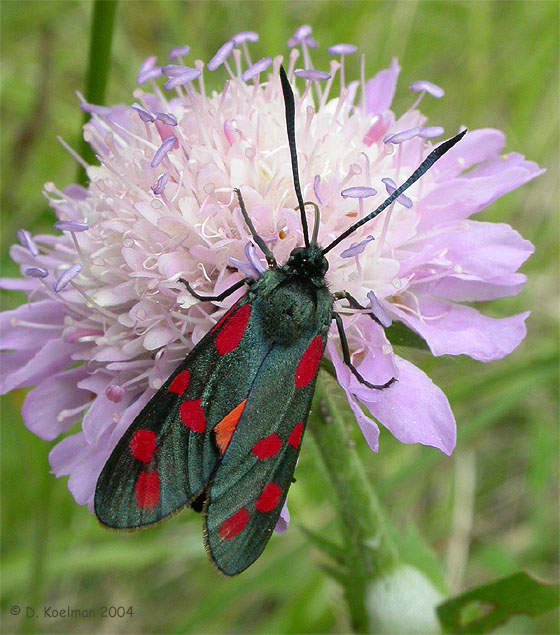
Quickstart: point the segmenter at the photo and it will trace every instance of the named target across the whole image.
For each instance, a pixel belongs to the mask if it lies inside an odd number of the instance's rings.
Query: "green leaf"
[[[525,572],[519,572],[486,585],[476,587],[438,606],[437,611],[442,627],[446,632],[457,633],[486,633],[516,614],[527,614],[533,618],[559,606],[559,587],[539,582]]]
[[[391,326],[385,329],[385,334],[392,345],[397,346],[413,348],[429,351],[430,350],[425,340],[402,323],[400,322],[393,322]]]

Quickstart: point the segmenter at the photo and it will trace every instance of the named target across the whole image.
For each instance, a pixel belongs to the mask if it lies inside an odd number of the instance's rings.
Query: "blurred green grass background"
[[[407,86],[416,79],[428,79],[446,88],[444,100],[425,99],[421,107],[432,125],[444,125],[449,136],[460,126],[501,128],[507,135],[506,151],[519,151],[549,170],[545,175],[500,200],[478,218],[510,223],[536,245],[536,253],[522,269],[530,278],[522,294],[482,308],[495,316],[531,309],[528,337],[511,357],[493,364],[415,354],[414,359],[448,394],[458,422],[458,447],[451,459],[431,448],[401,445],[382,431],[380,453],[373,456],[352,423],[353,435],[369,475],[396,527],[404,532],[417,530],[440,559],[451,593],[523,568],[548,581],[558,576],[558,109],[558,2],[121,2],[117,11],[107,103],[131,103],[135,76],[141,60],[152,53],[164,60],[170,47],[188,42],[195,56],[208,60],[224,41],[240,30],[257,30],[262,38],[251,47],[253,58],[286,53],[285,42],[299,24],[311,24],[321,48],[313,55],[316,67],[327,68],[327,47],[337,42],[354,42],[366,55],[366,76],[388,66],[393,55],[403,67],[393,108],[399,114],[412,103]],[[47,457],[50,446],[25,429],[19,414],[22,390],[2,399],[2,632],[80,633],[85,632],[136,633],[344,633],[350,628],[339,588],[321,569],[322,556],[309,544],[298,527],[302,525],[329,536],[337,532],[329,485],[311,435],[307,437],[290,496],[292,527],[286,535],[274,537],[262,558],[242,576],[229,581],[218,576],[208,563],[202,546],[200,517],[186,511],[153,530],[121,536],[103,531],[86,509],[75,505],[64,480],[49,475]],[[57,134],[77,148],[82,115],[73,92],[84,89],[92,5],[88,2],[11,2],[1,2],[2,111],[1,116],[2,276],[20,275],[7,254],[18,228],[49,232],[54,218],[41,195],[42,183],[53,180],[60,188],[74,181],[77,166],[56,141]],[[43,606],[98,609],[102,606],[133,606],[134,618],[25,619],[26,605],[41,611]],[[557,632],[558,613],[533,620],[519,616],[503,627],[503,632],[538,633]],[[16,307],[23,297],[13,292],[3,296],[4,308]],[[349,60],[347,78],[357,71],[357,60]],[[18,617],[9,611],[16,604],[24,610]]]

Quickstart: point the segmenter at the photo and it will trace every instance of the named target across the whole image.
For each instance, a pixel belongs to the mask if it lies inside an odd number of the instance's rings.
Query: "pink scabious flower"
[[[81,429],[55,444],[48,458],[55,476],[69,475],[69,488],[77,502],[91,506],[97,477],[120,437],[182,359],[243,293],[242,289],[222,303],[196,302],[177,279],[186,278],[200,294],[217,294],[248,275],[258,277],[266,267],[244,224],[233,188],[240,187],[254,225],[281,264],[303,240],[292,177],[279,72],[282,56],[251,62],[247,44],[256,40],[257,34],[244,31],[223,45],[205,67],[229,75],[220,93],[206,90],[202,60],[186,66],[187,46],[171,50],[170,62],[159,67],[152,56],[141,66],[132,104],[103,107],[82,102],[81,108],[92,115],[83,133],[99,158],[100,166],[87,166],[88,188],[72,185],[62,190],[47,182],[44,192],[56,214],[55,234],[32,236],[22,229],[10,253],[25,278],[1,282],[4,288],[25,290],[29,302],[1,315],[2,391],[36,385],[26,396],[21,412],[26,426],[45,441],[56,440],[81,420]],[[465,303],[518,294],[526,279],[517,270],[534,248],[508,225],[474,220],[470,217],[543,171],[518,153],[502,154],[504,134],[486,128],[469,133],[391,207],[331,251],[327,279],[331,290],[345,289],[372,309],[378,324],[362,311],[346,310],[344,320],[354,363],[367,382],[380,385],[397,376],[399,381],[386,390],[371,390],[360,384],[340,358],[336,329],[332,332],[326,351],[369,446],[377,452],[379,429],[359,404],[403,442],[433,445],[449,455],[455,445],[455,423],[446,397],[421,370],[395,354],[383,328],[398,320],[424,338],[434,355],[467,355],[484,362],[505,357],[524,339],[526,313],[502,319],[489,318]],[[417,108],[422,97],[441,98],[444,90],[425,80],[411,84],[415,102],[399,117],[390,110],[400,69],[396,60],[369,80],[346,82],[343,59],[357,51],[351,44],[334,44],[328,72],[313,68],[310,51],[317,46],[309,27],[300,27],[289,41],[288,75],[296,88],[296,130],[303,198],[317,203],[321,211],[319,244],[327,244],[376,206],[420,164],[444,130],[430,125]]]

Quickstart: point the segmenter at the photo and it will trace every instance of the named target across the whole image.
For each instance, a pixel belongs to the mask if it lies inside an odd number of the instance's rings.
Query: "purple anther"
[[[444,90],[440,87],[426,80],[420,80],[412,83],[409,87],[411,91],[416,92],[426,92],[436,98],[440,98],[444,96]]]
[[[154,56],[148,56],[142,63],[139,69],[138,73],[140,74],[154,68],[157,58]]]
[[[390,195],[397,189],[396,183],[390,177],[380,179],[385,184],[387,193]],[[413,204],[410,198],[403,193],[397,199],[397,201],[407,208],[412,208]]]
[[[175,116],[170,113],[168,113],[156,112],[155,114],[157,119],[163,123],[170,126],[177,126],[177,121],[175,117]]]
[[[245,246],[244,250],[247,258],[252,267],[260,274],[264,273],[266,270],[259,258],[257,254],[255,246],[252,242],[248,242]]]
[[[103,117],[111,115],[111,109],[107,107],[88,103],[86,102],[80,104],[80,109],[85,112],[89,114],[95,114]]]
[[[137,112],[141,120],[146,123],[155,121],[155,119],[153,115],[137,104],[134,104],[130,107],[133,109]]]
[[[308,47],[312,49],[316,49],[318,48],[318,44],[316,40],[311,36],[309,36],[305,38],[304,42]]]
[[[391,326],[392,320],[386,312],[375,295],[374,291],[370,291],[367,296],[370,301],[371,312],[383,327],[387,328]]]
[[[311,69],[294,69],[294,75],[301,78],[312,81],[323,81],[328,79],[332,76],[328,72],[324,71],[317,70]]]
[[[79,274],[82,269],[82,265],[78,263],[73,265],[64,271],[59,277],[53,286],[54,291],[58,293],[75,277]]]
[[[242,81],[248,81],[260,73],[268,69],[272,62],[272,57],[266,57],[261,59],[248,68],[242,75]]]
[[[259,40],[259,36],[256,32],[248,31],[244,31],[236,34],[231,38],[237,47],[244,42],[255,42]]]
[[[291,38],[300,42],[302,41],[310,35],[312,31],[312,27],[309,25],[303,25],[298,27]]]
[[[357,256],[361,254],[365,249],[367,245],[374,240],[373,236],[369,235],[363,241],[356,243],[351,244],[350,247],[345,250],[340,254],[342,258],[349,258]]]
[[[316,197],[320,205],[324,205],[324,202],[319,192],[319,186],[321,178],[319,174],[314,177],[313,185],[313,189]]]
[[[36,278],[44,278],[48,276],[48,269],[41,267],[30,267],[24,270],[25,275]]]
[[[288,40],[287,45],[290,48],[303,44],[307,45],[311,48],[317,48],[317,42],[310,35],[312,30],[311,26],[307,25],[303,25],[298,27],[291,38]]]
[[[429,127],[419,128],[418,136],[422,138],[431,138],[440,136],[444,133],[444,129],[439,126],[433,126]]]
[[[163,89],[170,90],[179,86],[187,84],[201,75],[201,71],[197,69],[191,68],[181,74],[176,76],[175,76],[170,79],[163,84]]]
[[[136,81],[139,85],[143,84],[147,81],[151,79],[158,79],[161,75],[161,68],[157,67],[137,76]]]
[[[393,134],[389,135],[384,138],[384,143],[400,144],[413,138],[417,136],[421,128],[417,127],[410,129]]]
[[[39,254],[39,250],[37,246],[30,233],[27,230],[21,229],[17,231],[17,237],[21,245],[24,247],[35,257]]]
[[[251,265],[244,261],[232,257],[228,257],[228,262],[245,275],[254,279],[259,279],[260,275],[256,269]]]
[[[150,165],[152,168],[156,168],[163,160],[166,156],[169,151],[174,147],[177,142],[176,136],[171,135],[165,139],[161,145],[156,152]]]
[[[376,195],[377,191],[373,188],[362,186],[355,187],[351,187],[344,190],[340,193],[342,197],[347,198],[357,198],[361,199]]]
[[[114,403],[120,403],[123,398],[125,393],[124,389],[120,386],[115,384],[111,384],[105,389],[105,394],[108,400]]]
[[[187,45],[183,45],[185,46],[180,46],[172,48],[169,53],[168,59],[171,60],[176,59],[180,57],[185,56],[190,52],[190,47]]]
[[[72,184],[64,188],[64,194],[71,198],[75,200],[85,200],[89,195],[89,191],[85,188],[76,184]]]
[[[233,40],[229,40],[221,46],[213,57],[207,65],[208,70],[212,71],[216,70],[219,66],[223,64],[232,52],[235,47],[235,43]]]
[[[155,185],[150,187],[155,195],[160,195],[164,192],[165,186],[168,180],[168,175],[167,173],[163,173],[157,180]]]
[[[67,231],[76,233],[85,231],[89,229],[89,225],[87,223],[83,223],[76,221],[59,220],[54,223],[54,229],[62,231]]]
[[[336,44],[332,46],[327,50],[330,55],[348,55],[357,52],[357,47],[351,44],[339,43],[341,44]]]
[[[188,71],[190,67],[174,64],[169,64],[161,68],[161,73],[168,77],[174,77],[182,74]]]

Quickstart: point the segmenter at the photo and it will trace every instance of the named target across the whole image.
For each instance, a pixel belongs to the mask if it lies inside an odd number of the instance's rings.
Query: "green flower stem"
[[[314,406],[310,421],[310,428],[334,488],[336,504],[342,528],[344,561],[341,570],[336,572],[336,577],[343,585],[354,631],[361,633],[371,632],[375,625],[370,624],[365,602],[367,588],[371,581],[393,569],[398,561],[397,550],[387,531],[386,519],[379,502],[369,482],[358,454],[347,434],[345,419],[348,418],[344,408],[344,398],[336,381],[325,372],[321,372],[316,386]]]
[[[117,0],[93,0],[93,16],[91,28],[87,82],[85,93],[86,102],[103,105],[105,100],[105,95],[110,69],[110,56],[113,33],[114,21],[117,4]],[[95,156],[88,143],[82,138],[80,154],[86,162],[91,164],[96,162]],[[80,184],[87,184],[87,176],[83,167],[79,166],[77,179]],[[90,119],[90,115],[85,112],[84,123]]]

